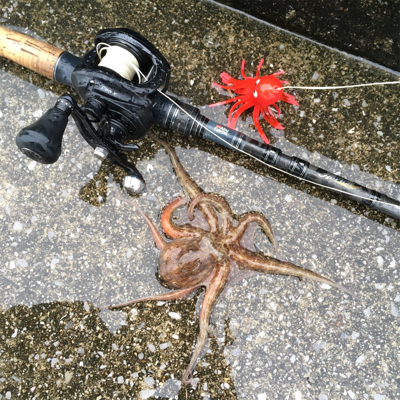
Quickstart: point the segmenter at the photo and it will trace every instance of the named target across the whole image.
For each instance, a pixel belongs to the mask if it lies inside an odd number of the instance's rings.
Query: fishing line
[[[141,82],[141,78],[138,60],[132,53],[119,46],[111,46],[106,43],[98,43],[96,47],[96,51],[100,59],[98,66],[106,67],[114,71],[124,78],[131,81],[136,73],[138,77],[139,85]],[[106,51],[105,57],[101,55],[102,51]],[[106,46],[99,50],[100,45]]]
[[[140,84],[141,76],[145,82],[149,79],[141,72],[136,58],[129,52],[117,46],[111,46],[104,44],[108,46],[107,49],[101,49],[100,54],[102,50],[107,50],[107,54],[101,60],[106,62],[101,66],[106,66],[125,77],[126,76],[132,76],[137,73]],[[327,186],[295,175],[267,163],[241,149],[234,146],[229,142],[217,135],[204,125],[198,121],[184,109],[165,93],[161,90],[157,89],[158,92],[165,97],[198,125],[226,144],[231,148],[240,152],[273,169],[290,176],[317,186],[332,190],[338,193],[342,193],[348,195],[349,193],[343,190]],[[386,84],[398,84],[400,81],[393,82],[389,82],[373,83],[350,86],[353,87]],[[366,200],[371,200],[370,198],[352,193],[351,195],[358,198]],[[372,200],[375,202],[385,204],[391,204],[381,200]],[[330,89],[335,88],[340,88],[351,87],[349,86],[344,86],[342,87],[329,87]],[[108,55],[114,55],[115,59],[107,58]],[[117,47],[122,50],[112,50],[112,54],[108,52]],[[122,57],[122,66],[118,64]],[[116,64],[119,68],[114,68]],[[314,89],[314,87],[309,87],[309,89]],[[286,89],[291,86],[285,86]],[[303,89],[308,87],[299,87]],[[117,71],[122,71],[122,74]],[[318,89],[325,89],[321,87]],[[396,207],[400,207],[400,206],[394,205]],[[101,44],[100,42],[97,46]]]
[[[377,82],[361,84],[352,85],[340,86],[329,86],[323,87],[313,86],[309,87],[305,86],[292,86],[288,85],[281,88],[275,88],[278,90],[282,90],[288,88],[296,89],[317,90],[322,90],[341,89],[359,87],[378,85],[383,85],[400,84],[400,81],[390,81],[386,82]]]

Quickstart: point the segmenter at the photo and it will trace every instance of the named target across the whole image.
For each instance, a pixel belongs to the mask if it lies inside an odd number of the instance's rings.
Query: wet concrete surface
[[[217,2],[241,11],[280,27],[327,45],[360,57],[364,58],[397,71],[400,71],[400,44],[399,40],[400,28],[400,2],[396,1],[346,0],[322,0],[318,1],[308,0],[262,0],[258,1],[246,0],[216,0]]]
[[[98,307],[168,290],[161,286],[156,275],[158,252],[143,220],[128,205],[117,205],[108,186],[118,187],[124,175],[119,169],[97,161],[72,122],[67,126],[61,159],[52,166],[37,165],[19,152],[14,142],[17,131],[37,118],[67,89],[10,62],[1,60],[0,89],[0,205],[1,209],[0,258],[0,398],[53,399],[296,399],[357,399],[390,400],[399,398],[399,312],[400,302],[399,271],[400,249],[399,222],[328,191],[269,170],[252,160],[197,139],[188,139],[155,126],[151,131],[173,144],[185,169],[205,191],[223,195],[237,215],[254,209],[268,216],[277,239],[282,258],[331,278],[358,294],[363,303],[354,302],[350,296],[309,281],[279,276],[257,276],[239,283],[221,297],[212,314],[209,344],[196,369],[197,387],[183,386],[179,379],[188,362],[198,334],[198,292],[192,299],[169,303],[145,303],[119,311],[99,311]],[[241,59],[246,59],[246,72],[254,74],[260,58],[267,55],[262,75],[285,69],[284,78],[297,86],[324,86],[399,80],[396,74],[210,3],[182,1],[172,3],[159,0],[139,3],[109,2],[5,2],[1,9],[2,25],[26,28],[40,37],[80,56],[92,47],[97,30],[108,27],[132,27],[155,44],[172,65],[171,93],[201,108],[203,115],[225,124],[228,107],[210,109],[205,105],[227,98],[210,86],[224,70],[239,79]],[[296,96],[299,106],[282,105],[284,132],[263,126],[271,140],[287,154],[292,154],[400,200],[398,88],[391,85],[370,88],[324,91],[286,90]],[[164,150],[147,138],[140,142],[142,150],[131,157],[145,177],[148,188],[137,200],[158,227],[160,212],[167,202],[183,193]],[[257,139],[250,115],[238,122],[237,129]],[[271,251],[263,234],[256,235],[257,247],[266,252]]]

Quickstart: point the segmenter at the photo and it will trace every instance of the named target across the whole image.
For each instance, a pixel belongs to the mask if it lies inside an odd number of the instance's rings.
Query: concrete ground
[[[38,118],[68,89],[6,60],[0,60],[0,226],[0,399],[268,399],[353,399],[394,400],[400,398],[399,285],[400,239],[399,222],[326,190],[286,176],[245,157],[198,139],[188,139],[156,126],[151,131],[173,144],[185,169],[204,190],[224,196],[237,216],[253,209],[267,215],[278,241],[281,258],[329,277],[357,294],[363,302],[354,302],[350,296],[333,288],[328,290],[315,282],[288,277],[259,275],[236,284],[220,298],[212,313],[209,343],[195,370],[196,387],[182,385],[180,380],[197,337],[200,291],[190,300],[168,303],[145,303],[118,311],[99,311],[98,307],[165,291],[156,277],[158,254],[147,226],[131,207],[115,203],[109,185],[118,186],[123,176],[120,170],[93,158],[91,147],[85,143],[72,121],[67,128],[59,161],[51,166],[38,165],[21,154],[15,146],[15,133]],[[3,0],[0,15],[2,25],[29,29],[30,33],[80,56],[93,47],[93,39],[99,28],[126,27],[136,30],[156,45],[172,66],[170,93],[196,106],[209,118],[226,125],[228,106],[209,109],[206,105],[228,97],[211,86],[223,70],[239,79],[241,60],[246,59],[246,74],[254,74],[260,58],[265,57],[262,76],[284,69],[292,86],[327,86],[398,80],[397,74],[206,1],[91,2],[57,1],[23,3]],[[287,89],[300,102],[298,107],[280,103],[285,130],[276,131],[263,122],[263,127],[272,142],[283,151],[400,200],[398,89],[397,85],[326,91]],[[137,200],[159,229],[160,212],[167,202],[183,193],[165,151],[148,137],[140,141],[141,151],[131,157],[146,179],[147,189]],[[238,121],[237,129],[257,139],[250,114]],[[261,231],[255,237],[259,250],[272,252]]]

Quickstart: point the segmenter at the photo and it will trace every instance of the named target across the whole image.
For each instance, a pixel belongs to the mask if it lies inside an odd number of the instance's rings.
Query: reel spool
[[[155,47],[138,33],[128,29],[107,29],[99,32],[95,38],[95,48],[91,50],[81,59],[75,57],[68,53],[61,55],[54,68],[53,76],[56,81],[69,84],[85,102],[81,108],[71,96],[65,94],[58,99],[54,107],[50,109],[36,122],[20,131],[16,139],[17,145],[23,153],[35,161],[45,164],[55,163],[61,154],[62,146],[62,137],[71,114],[83,138],[95,149],[94,155],[100,159],[108,159],[128,172],[123,184],[127,189],[136,194],[141,192],[145,186],[145,182],[141,174],[122,152],[128,152],[140,149],[137,145],[125,142],[142,138],[155,121],[151,109],[160,95],[159,90],[163,92],[167,91],[170,74],[170,65]]]

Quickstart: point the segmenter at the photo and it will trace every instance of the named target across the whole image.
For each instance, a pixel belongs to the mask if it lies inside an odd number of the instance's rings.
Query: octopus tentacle
[[[256,252],[257,252],[257,249],[254,244],[254,240],[255,232],[260,228],[257,223],[253,222],[248,225],[248,226],[240,240],[237,241],[240,245],[241,246],[251,251]]]
[[[294,96],[283,92],[281,99],[283,101],[287,103],[292,104],[296,106],[298,106],[298,104]]]
[[[112,309],[121,308],[130,305],[141,302],[152,301],[170,301],[175,300],[182,299],[186,297],[191,293],[202,286],[203,284],[198,285],[184,289],[172,291],[151,296],[149,296],[133,300],[128,302],[110,306],[107,308]]]
[[[242,60],[241,69],[241,77],[242,75],[243,79],[246,79],[245,70],[244,71],[245,65],[245,60]]]
[[[261,113],[265,120],[272,126],[277,129],[283,129],[285,128],[281,125],[273,114],[269,106],[268,105],[265,109],[261,109]]]
[[[201,189],[196,183],[188,174],[183,167],[178,158],[175,151],[164,141],[151,134],[148,134],[151,138],[163,146],[170,158],[171,163],[178,178],[181,184],[188,194],[191,199],[193,199],[204,192]],[[213,208],[205,204],[199,207],[211,229],[218,227],[218,217]]]
[[[288,262],[278,260],[274,258],[258,253],[254,253],[236,245],[231,245],[229,255],[236,262],[243,266],[245,270],[249,269],[250,270],[267,273],[267,274],[284,275],[310,279],[336,288],[351,295],[355,300],[361,300],[355,294],[346,288],[328,278],[322,276],[317,273],[302,267],[300,267]]]
[[[254,106],[254,103],[252,102],[245,102],[235,113],[232,119],[231,120],[231,124],[234,128],[235,127],[238,119],[243,112],[244,112],[248,109]]]
[[[275,238],[273,234],[272,228],[267,218],[262,214],[254,212],[250,212],[245,214],[240,217],[239,224],[236,228],[232,237],[229,242],[230,243],[236,242],[240,242],[247,229],[252,222],[256,222],[260,227],[269,240],[272,244],[274,248],[275,253],[277,253],[277,244]]]
[[[220,75],[222,82],[228,85],[232,84],[237,80],[231,76],[227,73],[226,72],[222,72]]]
[[[248,104],[247,103],[249,100],[249,96],[245,96],[243,99],[239,100],[232,106],[228,115],[228,127],[233,128],[234,126],[234,124],[232,124],[232,118],[234,114],[238,107],[244,104]]]
[[[253,79],[254,79],[254,78],[246,76],[245,73],[245,69],[244,71],[245,65],[245,60],[243,60],[241,66],[241,74],[244,80]],[[260,63],[262,66],[262,64],[263,59]],[[257,77],[258,79],[258,76]]]
[[[227,104],[233,102],[237,101],[241,101],[244,98],[248,96],[246,95],[242,95],[244,96],[239,96],[233,97],[227,100],[215,103],[209,105],[209,107],[213,107]]]
[[[180,182],[184,188],[188,193],[190,198],[192,199],[197,196],[203,192],[200,188],[187,173],[181,164],[176,154],[175,150],[171,147],[163,140],[149,133],[148,135],[154,140],[163,146],[170,158],[173,167],[178,178]]]
[[[181,225],[176,225],[172,220],[172,215],[174,211],[182,205],[187,203],[188,199],[184,197],[180,197],[167,204],[164,208],[161,214],[160,223],[161,221],[161,226],[165,234],[172,239],[176,239],[190,237],[197,237],[203,235],[207,233],[206,231],[198,227],[189,224]]]
[[[135,202],[122,196],[118,191],[116,194],[115,192],[115,197],[119,200],[129,204],[135,208],[141,215],[142,216],[149,227],[151,231],[153,238],[154,241],[156,245],[159,250],[162,250],[166,244],[165,240],[162,237],[153,223],[147,215],[143,212],[138,203]]]
[[[275,108],[275,109],[278,113],[278,118],[281,114],[281,111],[279,107],[275,104],[273,104],[270,106]]]
[[[205,344],[208,337],[208,331],[209,321],[212,311],[212,309],[218,297],[223,290],[228,280],[230,269],[230,263],[228,260],[224,260],[215,266],[215,270],[207,287],[202,304],[199,318],[200,330],[197,342],[189,364],[182,376],[182,381],[185,385],[190,383],[189,376],[197,363],[197,360]]]
[[[259,115],[261,110],[259,106],[255,106],[253,110],[253,121],[257,130],[259,133],[261,137],[266,144],[269,144],[270,142],[269,140],[263,131],[260,124],[259,119]]]
[[[237,80],[233,78],[230,79],[232,80],[228,82],[224,81],[224,83],[229,83],[227,85],[223,85],[213,82],[212,85],[219,88],[230,91],[234,91],[237,92],[237,89],[243,90],[247,88],[248,86],[248,82],[243,80]],[[255,79],[253,78],[246,78],[249,79]]]
[[[222,220],[222,232],[226,235],[232,227],[231,222],[233,215],[231,210],[229,206],[224,199],[218,196],[211,194],[202,194],[194,199],[190,204],[188,209],[189,219],[192,220],[193,218],[193,213],[196,206],[206,203],[212,206],[221,214]],[[210,232],[215,232],[214,230]]]
[[[222,82],[227,85],[231,90],[234,86],[235,88],[237,87],[242,88],[247,86],[246,80],[250,79],[254,79],[255,78],[248,77],[244,77],[244,80],[241,80],[234,78],[227,73],[225,72],[224,72],[220,74],[220,75]],[[219,84],[213,83],[213,85],[217,85]]]
[[[274,76],[278,76],[286,73],[285,72],[284,70],[281,70],[272,74]]]
[[[264,59],[261,59],[257,68],[256,73],[256,77],[258,80],[260,72],[262,65],[264,61]]]

